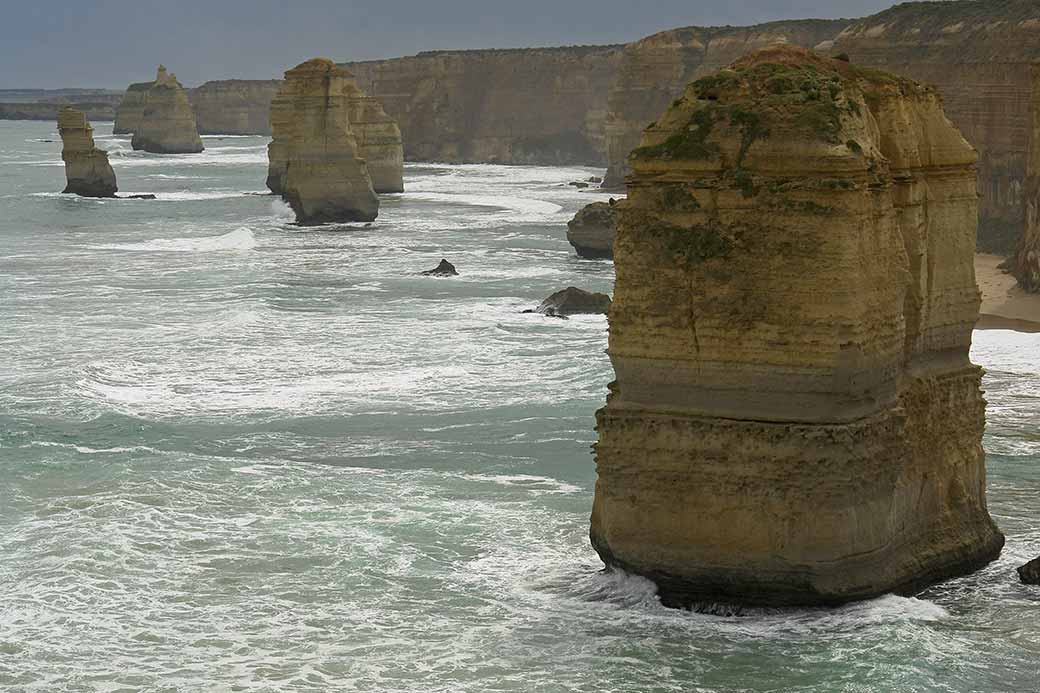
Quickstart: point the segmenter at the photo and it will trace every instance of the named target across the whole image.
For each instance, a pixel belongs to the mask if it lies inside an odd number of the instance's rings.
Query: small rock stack
[[[96,148],[93,137],[93,129],[87,120],[85,114],[66,105],[59,111],[57,123],[63,145],[62,158],[65,163],[67,185],[63,192],[89,197],[115,197],[117,190],[116,178],[105,151]]]

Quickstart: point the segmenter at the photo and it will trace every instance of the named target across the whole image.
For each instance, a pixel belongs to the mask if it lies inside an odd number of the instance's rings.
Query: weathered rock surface
[[[1033,68],[1033,83],[1027,170],[1024,199],[1024,231],[1009,266],[1021,286],[1028,291],[1040,292],[1040,65]]]
[[[404,139],[405,155],[409,160],[517,164],[578,164],[601,165],[605,163],[604,126],[607,96],[621,52],[621,46],[576,46],[557,48],[425,52],[414,56],[377,61],[348,63],[344,65],[357,76],[360,87],[379,102],[398,123]]]
[[[114,197],[118,189],[115,176],[105,151],[97,148],[93,138],[93,130],[83,113],[70,107],[63,107],[58,114],[57,123],[63,144],[62,157],[65,164],[67,184],[63,192],[90,197]]]
[[[133,134],[139,128],[143,112],[146,93],[153,86],[154,82],[141,82],[129,85],[123,98],[116,109],[114,119],[113,134]]]
[[[565,316],[579,314],[605,314],[610,310],[611,300],[609,295],[602,293],[590,292],[574,287],[569,287],[565,289],[554,293],[547,298],[534,311],[524,311],[540,313],[552,316]]]
[[[1026,584],[1036,585],[1040,585],[1040,558],[1032,560],[1016,569],[1018,573],[1021,581]]]
[[[133,149],[156,153],[198,153],[205,149],[197,130],[194,114],[186,92],[177,80],[175,75],[167,72],[165,66],[159,65],[156,80],[144,94],[141,116],[136,125],[131,143]]]
[[[427,276],[456,276],[459,274],[453,264],[444,259],[442,259],[435,268],[421,272],[420,274]]]
[[[747,27],[687,27],[661,32],[625,46],[617,76],[610,87],[605,125],[608,165],[603,188],[622,189],[628,169],[626,161],[629,154],[639,143],[643,129],[663,112],[668,105],[681,94],[689,81],[714,72],[751,51],[776,44],[791,44],[809,48],[834,37],[850,23],[846,20],[806,20],[776,22]]]
[[[848,54],[855,64],[889,70],[936,86],[943,97],[945,113],[979,152],[979,187],[981,194],[978,246],[981,251],[1010,254],[1021,236],[1023,225],[1023,197],[1030,123],[1031,64],[1040,59],[1040,5],[1034,0],[1001,0],[990,2],[905,3],[854,23],[829,43],[828,52]]]
[[[568,224],[567,239],[579,256],[592,259],[612,258],[617,219],[617,211],[614,205],[606,202],[596,202],[583,207]]]
[[[196,88],[189,90],[189,98],[195,113],[198,132],[204,135],[224,134],[229,135],[271,135],[270,111],[271,103],[281,84],[281,80],[218,80],[207,82]]]
[[[324,58],[317,58],[305,62],[286,72],[284,82],[272,103],[271,117],[273,133],[269,149],[268,187],[282,196],[291,206],[300,224],[374,220],[378,213],[379,203],[364,159],[359,157],[359,149],[349,117],[356,97],[356,87],[350,73]]]
[[[979,370],[967,356],[980,301],[972,266],[976,219],[975,152],[944,116],[938,93],[915,83],[785,47],[756,52],[730,69],[699,80],[650,128],[633,156],[628,199],[622,202],[615,249],[616,289],[609,317],[609,353],[617,377],[598,416],[597,482],[590,535],[604,562],[655,580],[665,604],[684,605],[705,601],[769,604],[831,604],[895,591],[906,592],[982,565],[998,555],[1004,540],[986,511],[982,434],[985,418]]]

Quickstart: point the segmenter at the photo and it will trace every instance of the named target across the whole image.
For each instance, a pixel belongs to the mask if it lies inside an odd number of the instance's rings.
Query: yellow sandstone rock
[[[133,149],[156,153],[197,153],[203,151],[204,147],[196,127],[195,116],[186,92],[172,73],[168,73],[165,67],[160,64],[156,80],[144,94],[141,115],[131,142]]]
[[[350,74],[327,59],[317,58],[305,62],[285,73],[285,80],[272,103],[271,114],[273,137],[269,147],[269,164],[268,187],[280,194],[292,207],[299,223],[308,224],[345,221],[371,221],[377,217],[379,204],[365,161],[361,156],[350,116],[357,100],[356,87]]]
[[[117,190],[116,178],[105,151],[97,148],[93,138],[93,129],[82,112],[66,106],[60,109],[57,121],[59,132],[63,142],[62,158],[65,163],[67,185],[63,192],[90,197],[114,197]]]
[[[1032,76],[1033,83],[1032,95],[1031,121],[1025,190],[1024,233],[1011,264],[1012,272],[1026,291],[1040,292],[1040,66],[1034,66]]]
[[[982,432],[986,419],[978,369],[967,356],[980,301],[972,267],[976,221],[975,152],[945,117],[937,93],[913,82],[786,46],[761,50],[714,75],[700,79],[650,128],[630,159],[629,198],[621,203],[615,247],[616,287],[610,315],[609,353],[617,376],[598,418],[597,482],[591,529],[591,541],[606,563],[654,579],[666,604],[724,601],[755,604],[829,604],[916,588],[978,567],[998,556],[1004,540],[986,511]]]

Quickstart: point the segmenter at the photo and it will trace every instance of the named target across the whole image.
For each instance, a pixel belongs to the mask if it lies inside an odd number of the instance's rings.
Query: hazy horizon
[[[113,0],[92,8],[81,2],[61,2],[8,8],[0,35],[0,64],[12,66],[0,72],[0,89],[123,88],[129,83],[153,78],[156,64],[165,63],[189,87],[212,79],[266,79],[280,77],[284,70],[310,57],[325,56],[341,61],[382,59],[430,50],[533,47],[625,43],[668,28],[695,25],[743,25],[783,19],[861,17],[894,4],[885,0],[748,0],[741,4],[713,0],[696,4],[686,0],[659,0],[652,11],[620,0],[600,0],[593,5],[541,0],[496,5],[492,10],[487,0],[442,0],[434,4],[392,0],[314,0],[291,7],[274,0],[231,0],[207,4],[193,0],[177,3],[136,2]]]

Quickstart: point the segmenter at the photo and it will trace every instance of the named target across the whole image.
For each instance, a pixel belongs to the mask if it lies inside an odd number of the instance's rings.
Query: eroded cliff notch
[[[133,149],[156,153],[197,153],[203,151],[204,147],[196,126],[195,116],[186,92],[173,73],[169,73],[164,66],[159,65],[156,79],[143,94],[140,117],[136,124],[131,144]]]
[[[118,189],[114,172],[109,162],[106,151],[96,148],[93,136],[93,129],[82,112],[66,106],[59,110],[57,123],[63,146],[62,151],[62,158],[65,164],[67,184],[63,192],[90,197],[114,197]]]
[[[350,73],[324,58],[316,58],[303,63],[285,73],[285,80],[271,105],[272,139],[268,149],[269,159],[268,187],[286,200],[294,210],[298,222],[304,224],[375,220],[379,205],[366,162],[362,157],[350,116],[356,108],[358,90]]]
[[[982,433],[985,421],[979,370],[967,356],[980,301],[972,264],[976,222],[975,152],[943,114],[939,95],[917,83],[785,46],[755,52],[721,72],[695,81],[648,131],[630,159],[629,198],[621,203],[615,246],[616,288],[610,315],[609,352],[616,375],[606,406],[598,412],[597,483],[591,526],[591,541],[606,563],[652,578],[669,605],[722,600],[753,604],[830,604],[919,587],[973,569],[998,556],[1004,540],[986,511]]]

